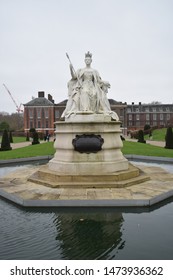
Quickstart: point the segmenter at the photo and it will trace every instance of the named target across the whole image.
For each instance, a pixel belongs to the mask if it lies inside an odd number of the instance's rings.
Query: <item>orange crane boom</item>
[[[21,104],[18,106],[16,102],[11,93],[5,84],[3,84],[3,85],[9,94],[12,100],[16,107],[16,111],[19,113],[24,111],[21,109],[22,104]]]

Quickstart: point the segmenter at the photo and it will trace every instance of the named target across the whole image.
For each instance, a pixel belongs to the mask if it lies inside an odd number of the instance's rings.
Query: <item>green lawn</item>
[[[8,151],[0,151],[0,160],[12,159],[19,158],[25,158],[37,156],[42,156],[53,155],[55,151],[54,147],[53,146],[53,142],[48,142],[44,143],[35,145],[30,145],[26,147],[15,149]]]
[[[0,152],[0,160],[11,159],[16,158],[20,158],[49,155],[53,155],[55,152],[55,150],[53,146],[53,142],[48,142],[36,145],[31,145],[26,147],[10,150],[12,151],[4,151]],[[123,154],[143,155],[148,156],[169,157],[173,158],[173,150],[171,149],[167,149],[160,147],[155,146],[148,144],[139,143],[137,142],[123,141],[123,145],[124,145],[122,149]]]
[[[17,143],[26,142],[26,137],[13,137],[13,143]]]
[[[123,154],[130,154],[139,155],[152,156],[165,157],[169,157],[173,158],[173,149],[166,149],[162,147],[159,147],[148,144],[145,144],[137,142],[123,141],[123,143],[124,145],[122,150]]]
[[[165,141],[165,137],[167,130],[167,128],[163,128],[161,129],[155,129],[152,133],[152,140],[157,141]],[[148,140],[149,138],[149,137],[147,134],[145,137],[145,140]]]
[[[13,137],[13,143],[17,143],[26,142],[26,137]],[[0,135],[0,144],[2,139],[2,138]]]

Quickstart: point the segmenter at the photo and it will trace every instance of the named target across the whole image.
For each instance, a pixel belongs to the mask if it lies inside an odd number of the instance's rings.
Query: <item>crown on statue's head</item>
[[[92,58],[92,54],[88,51],[85,55],[85,58],[90,57],[88,58]]]

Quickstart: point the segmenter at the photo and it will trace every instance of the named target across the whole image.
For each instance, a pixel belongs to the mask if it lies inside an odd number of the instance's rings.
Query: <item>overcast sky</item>
[[[129,103],[134,102],[148,103],[154,101],[159,101],[163,103],[173,103],[173,0],[72,0],[0,0],[0,111],[15,112],[16,107],[2,84],[7,86],[18,104],[29,102],[33,97],[37,97],[38,91],[45,91],[46,95],[50,92],[57,103],[67,98],[67,83],[70,78],[69,63],[65,54],[68,53],[75,69],[84,67],[84,55],[89,50],[93,55],[92,67],[98,71],[102,79],[110,82],[111,88],[108,93],[108,97],[120,101]]]

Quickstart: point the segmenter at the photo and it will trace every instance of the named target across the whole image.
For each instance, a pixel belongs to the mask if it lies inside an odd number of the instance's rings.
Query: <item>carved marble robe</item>
[[[80,111],[84,112],[101,113],[111,115],[112,119],[119,120],[117,114],[111,110],[109,102],[107,98],[107,90],[110,86],[108,82],[104,82],[97,71],[91,68],[85,68],[79,69],[76,73],[76,78],[69,81],[68,85],[69,99],[65,110],[62,115],[62,117],[66,116],[67,117],[73,113]]]

